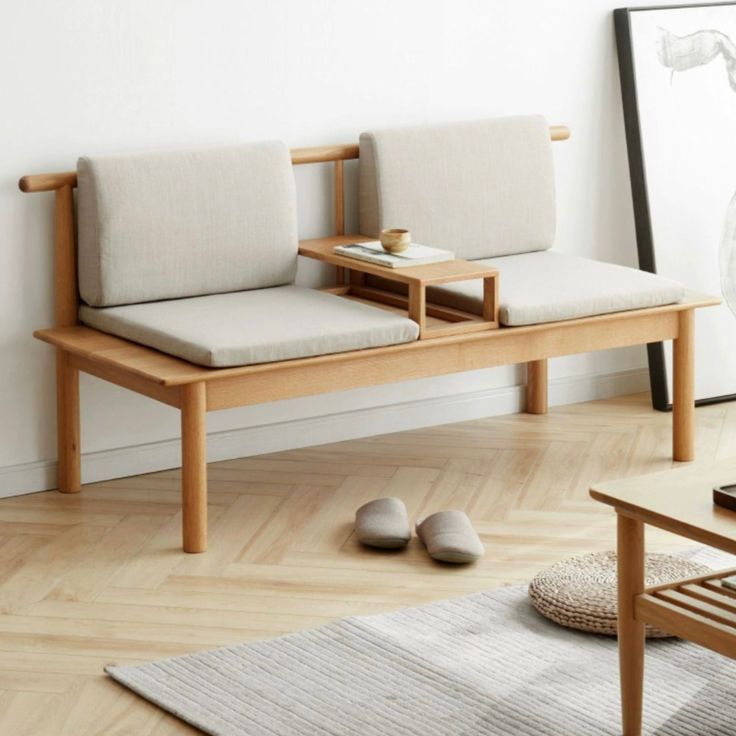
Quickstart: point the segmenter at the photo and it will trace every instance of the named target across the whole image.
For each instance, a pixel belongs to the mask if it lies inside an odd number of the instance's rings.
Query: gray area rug
[[[272,639],[132,666],[109,667],[110,676],[145,698],[213,736],[474,736],[478,735],[553,736],[599,736],[620,734],[616,640],[567,630],[540,617],[529,603],[525,588],[512,587],[385,614],[344,619],[314,629]],[[736,733],[736,663],[700,648],[674,639],[647,644],[645,707],[645,733],[660,736],[726,736]]]

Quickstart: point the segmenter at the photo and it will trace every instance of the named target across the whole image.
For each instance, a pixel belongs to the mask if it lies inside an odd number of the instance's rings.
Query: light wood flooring
[[[0,734],[16,736],[164,736],[199,733],[124,690],[102,674],[103,665],[152,659],[293,631],[348,615],[374,613],[528,580],[538,570],[564,556],[614,547],[613,513],[587,498],[590,482],[670,468],[670,415],[653,412],[645,395],[553,408],[547,416],[514,415],[212,464],[210,468],[210,550],[191,557],[180,552],[179,472],[170,471],[88,485],[75,497],[51,492],[0,500]],[[439,509],[458,508],[468,511],[487,548],[486,558],[473,567],[457,568],[431,563],[416,540],[402,553],[379,553],[359,548],[352,534],[353,513],[360,504],[385,494],[404,498],[412,519]],[[736,454],[736,404],[698,408],[698,459],[704,461]],[[649,536],[649,549],[683,548],[683,541],[655,533]]]

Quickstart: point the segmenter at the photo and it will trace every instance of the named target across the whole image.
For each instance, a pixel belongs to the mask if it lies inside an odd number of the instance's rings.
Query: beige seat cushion
[[[547,249],[553,245],[555,229],[555,204],[554,177],[549,128],[542,116],[525,116],[366,132],[360,135],[360,232],[374,237],[383,228],[408,228],[417,243],[453,250],[459,258],[476,259]]]
[[[418,338],[418,327],[415,322],[391,312],[315,290],[290,285],[265,289],[105,308],[80,307],[80,318],[83,323],[95,328],[148,346],[203,366],[221,367],[272,362],[409,342]]]
[[[484,260],[481,262],[500,269],[500,320],[503,325],[514,326],[553,322],[663,305],[677,302],[684,296],[684,287],[678,282],[640,270],[594,260],[547,251]],[[448,305],[470,307],[479,312],[482,300],[481,283],[476,281],[438,288],[436,296]]]
[[[78,164],[79,292],[86,303],[93,306],[109,306],[275,286],[294,282],[298,246],[294,179],[288,148],[277,141],[245,144],[220,149],[80,158]]]
[[[503,325],[512,326],[554,322],[629,310],[659,306],[680,301],[684,294],[684,287],[678,282],[636,269],[550,251],[479,260],[500,270],[499,318]],[[481,313],[482,295],[482,281],[474,280],[428,288],[427,297],[429,301],[475,313]],[[391,289],[390,283],[373,279],[369,283]]]

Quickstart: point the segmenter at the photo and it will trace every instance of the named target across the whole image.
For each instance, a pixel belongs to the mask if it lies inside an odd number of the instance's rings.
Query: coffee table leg
[[[618,552],[618,634],[623,732],[624,736],[640,736],[642,721],[643,682],[645,635],[645,625],[635,619],[634,598],[644,591],[644,523],[619,513],[617,538]]]

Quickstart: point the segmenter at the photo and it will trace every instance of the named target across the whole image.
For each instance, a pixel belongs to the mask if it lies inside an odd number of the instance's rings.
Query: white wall
[[[50,485],[55,448],[52,350],[31,338],[32,329],[51,325],[51,194],[22,195],[15,184],[20,174],[73,169],[78,154],[188,147],[276,137],[293,146],[355,141],[362,128],[538,112],[553,122],[571,125],[572,140],[554,145],[558,191],[558,249],[634,266],[635,250],[611,12],[616,3],[599,0],[562,0],[552,3],[523,0],[216,0],[64,0],[3,0],[0,30],[0,142],[0,315],[0,494],[33,490]],[[523,370],[509,367],[211,414],[211,457],[235,456],[287,446],[518,409]],[[175,464],[178,417],[176,411],[85,376],[83,380],[83,451],[91,453],[84,477],[91,479]],[[553,398],[558,402],[645,386],[643,348],[558,359],[551,364]],[[302,238],[330,232],[330,177],[326,167],[297,170]],[[300,265],[300,281],[314,283],[324,277],[315,265]],[[255,432],[237,429],[273,425]],[[401,401],[401,409],[379,410]]]

